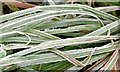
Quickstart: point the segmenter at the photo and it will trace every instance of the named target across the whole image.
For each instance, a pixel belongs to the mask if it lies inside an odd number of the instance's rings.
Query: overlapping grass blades
[[[119,37],[115,34],[114,34],[110,36],[104,34],[108,31],[108,26],[110,30],[114,30],[110,33],[116,32],[118,29],[119,24],[120,26],[120,19],[116,17],[107,13],[101,11],[94,8],[92,8],[86,5],[74,4],[70,4],[72,5],[58,5],[42,6],[38,6],[33,8],[27,9],[9,14],[4,15],[0,16],[0,23],[1,21],[0,28],[0,36],[1,38],[0,43],[6,46],[0,48],[6,50],[7,52],[18,49],[16,53],[12,53],[9,55],[5,56],[5,54],[1,54],[5,57],[1,58],[0,59],[0,68],[5,67],[11,65],[16,65],[19,67],[29,66],[39,64],[46,64],[48,65],[46,70],[52,69],[48,63],[51,63],[56,62],[55,66],[57,67],[64,65],[65,65],[66,61],[67,60],[54,53],[51,53],[47,52],[49,48],[59,49],[63,52],[67,54],[71,57],[74,58],[78,58],[79,60],[83,60],[83,58],[89,56],[91,52],[95,47],[96,49],[88,64],[95,62],[107,55],[107,53],[108,53],[115,50],[118,46],[118,41]],[[93,17],[91,18],[78,18],[78,19],[74,17],[71,19],[65,19],[65,16],[71,14],[78,16],[76,15],[87,15]],[[84,68],[82,67],[74,67],[76,66],[71,67],[72,64],[69,61],[67,65],[62,68],[57,68],[58,70],[64,70],[69,67],[71,68],[67,70],[76,70]],[[102,41],[108,42],[106,44],[102,46],[100,45],[99,47],[97,46],[88,48],[84,48],[84,45],[88,44],[92,45],[94,43],[99,42],[99,44],[105,44]],[[68,34],[72,34],[76,33],[81,37],[75,37],[71,35],[70,38],[65,37],[63,40],[61,36],[58,36],[63,33],[67,35]],[[79,31],[83,30],[91,32],[85,35],[83,34],[80,35]],[[69,48],[67,51],[66,47],[72,46],[75,47],[75,44],[78,48],[73,50],[73,48],[69,50]],[[109,40],[115,40],[115,43],[112,45]],[[52,18],[57,18],[60,20],[56,21]],[[80,49],[80,46],[77,45],[81,45],[84,49]],[[62,49],[66,49],[66,51],[62,51]],[[61,19],[61,16],[63,16],[63,19]],[[20,34],[24,35],[26,36],[21,36]],[[26,46],[26,42],[29,42],[27,44]],[[24,50],[19,50],[19,49],[23,49]],[[51,66],[54,66],[52,63]],[[115,62],[117,59],[116,57]],[[53,69],[56,69],[56,68],[52,67],[54,68]],[[53,2],[50,3],[53,4]],[[63,64],[60,63],[63,62]],[[14,34],[12,33],[15,32]]]
[[[38,6],[34,8],[32,8],[25,10],[17,12],[14,12],[14,13],[3,16],[1,16],[1,18],[0,22],[10,19],[25,15],[26,14],[35,13],[33,12],[42,11],[48,10],[46,11],[53,10],[79,10],[88,11],[102,17],[110,20],[118,20],[118,18],[104,12],[99,11],[85,5],[73,4],[75,5],[58,5],[44,6]]]

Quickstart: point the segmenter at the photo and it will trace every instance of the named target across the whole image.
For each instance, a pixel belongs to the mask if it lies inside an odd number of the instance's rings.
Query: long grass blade
[[[109,14],[96,10],[93,8],[89,7],[85,5],[82,5],[74,4],[72,5],[58,5],[44,6],[37,6],[37,7],[24,10],[17,12],[16,12],[2,16],[0,16],[1,20],[0,18],[0,22],[6,21],[6,20],[15,18],[21,16],[32,13],[39,11],[46,11],[44,10],[48,11],[52,10],[50,11],[55,10],[53,11],[57,10],[55,11],[62,10],[79,10],[83,9],[81,10],[91,12],[98,16],[102,16],[100,17],[104,18],[115,21],[116,20],[118,20],[118,18]]]

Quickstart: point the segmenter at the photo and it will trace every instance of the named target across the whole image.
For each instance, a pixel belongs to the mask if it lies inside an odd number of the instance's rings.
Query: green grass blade
[[[120,6],[109,6],[105,7],[102,7],[94,8],[101,11],[108,12],[113,11],[120,10]]]
[[[112,29],[116,27],[118,28],[118,27],[120,24],[120,20],[118,20],[116,21],[111,23],[103,27],[102,27],[99,29],[90,33],[84,36],[95,36],[100,35],[108,31],[108,26],[111,30]],[[119,29],[117,29],[117,30],[118,30]]]
[[[99,25],[97,28],[97,25],[80,25],[78,26],[70,27],[63,29],[57,29],[45,30],[46,33],[54,34],[65,33],[78,31],[85,30],[91,31],[95,30],[99,28]]]
[[[26,31],[27,33],[36,34],[34,35],[42,37],[46,39],[52,39],[50,40],[54,39],[52,40],[56,39],[60,39],[60,38],[55,36],[48,33],[45,33],[45,32],[33,29]]]
[[[76,25],[77,25],[81,24],[79,25],[83,24],[87,25],[88,24],[96,24],[97,25],[98,24],[98,20],[97,19],[89,18],[81,18],[77,19],[71,19],[58,21],[49,21],[42,24],[38,24],[40,25],[38,26],[34,29],[43,30],[51,28],[54,28],[67,26]],[[108,24],[111,22],[105,21],[102,20],[102,21],[104,24]]]
[[[19,9],[15,6],[11,5],[7,5],[9,8],[15,12],[15,11],[19,11]]]

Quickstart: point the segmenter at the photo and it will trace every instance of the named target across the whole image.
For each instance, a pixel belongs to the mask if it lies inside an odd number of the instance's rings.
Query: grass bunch
[[[119,33],[120,19],[112,14],[106,13],[111,11],[111,9],[116,8],[113,11],[119,10],[118,6],[112,6],[96,8],[93,8],[87,5],[75,4],[55,5],[55,4],[52,0],[48,0],[48,2],[52,5],[46,6],[38,6],[19,11],[14,12],[9,14],[1,15],[0,18],[0,45],[1,43],[0,52],[0,69],[1,71],[5,71],[9,70],[11,71],[17,69],[18,71],[21,70],[35,70],[33,71],[44,70],[62,71],[77,70],[91,71],[94,70],[96,71],[101,70],[112,70],[117,61],[119,57],[119,54],[118,56],[120,46],[119,45]],[[87,66],[90,65],[89,67]]]

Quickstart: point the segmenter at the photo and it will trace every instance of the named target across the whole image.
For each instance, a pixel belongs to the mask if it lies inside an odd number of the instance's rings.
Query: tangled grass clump
[[[49,70],[58,71],[80,70],[89,71],[93,70],[97,71],[104,70],[112,70],[117,61],[119,57],[119,53],[118,55],[119,49],[119,31],[118,26],[120,26],[120,19],[117,17],[108,13],[105,13],[111,11],[112,5],[111,7],[93,8],[86,5],[76,4],[67,4],[65,5],[56,5],[42,6],[38,6],[31,8],[15,12],[9,14],[1,15],[0,18],[0,41],[1,45],[0,50],[0,69],[1,71],[5,71],[9,70],[11,71],[17,69],[18,71],[21,70],[31,70],[38,71],[39,69],[44,71]],[[55,3],[51,2],[49,3],[53,4]]]

